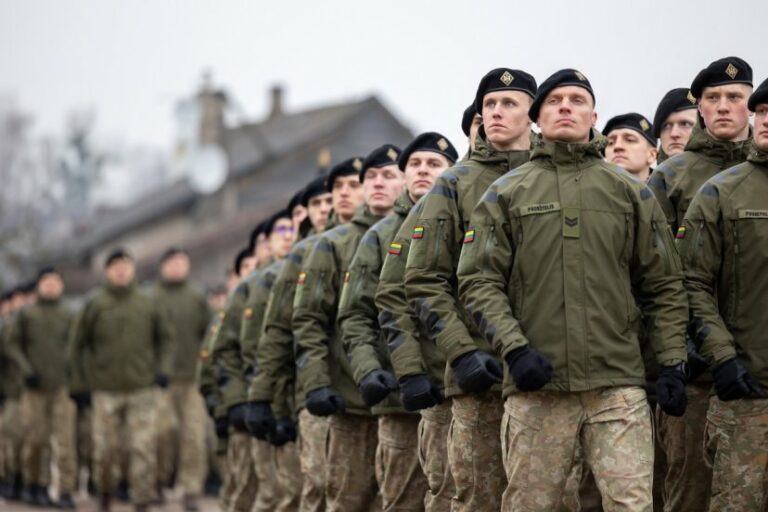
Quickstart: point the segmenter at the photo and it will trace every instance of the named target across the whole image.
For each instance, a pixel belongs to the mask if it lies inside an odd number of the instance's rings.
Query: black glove
[[[248,432],[246,424],[246,414],[248,407],[248,403],[241,403],[229,408],[227,417],[230,425],[239,432]]]
[[[78,410],[82,410],[90,407],[91,403],[91,396],[89,392],[70,392],[70,397],[75,403]]]
[[[218,439],[224,439],[228,438],[229,432],[229,420],[227,416],[223,416],[214,420],[215,428],[216,435]]]
[[[219,404],[219,400],[217,396],[213,393],[208,393],[204,395],[204,399],[207,411],[209,416],[213,419],[215,419],[215,410]]]
[[[397,382],[392,374],[388,371],[380,369],[376,369],[365,375],[358,386],[364,401],[369,407],[374,406],[386,398],[389,393],[397,389]]]
[[[159,387],[163,389],[167,388],[169,384],[169,379],[167,375],[163,374],[157,374],[154,380],[154,384]]]
[[[686,370],[680,365],[670,367],[662,367],[657,380],[656,387],[657,402],[662,411],[668,415],[678,417],[683,416],[687,406],[686,381]]]
[[[732,358],[720,364],[714,368],[713,373],[715,390],[719,399],[723,401],[728,401],[745,398],[766,398],[767,396],[761,385],[757,381],[748,371],[742,362],[737,358]]]
[[[39,377],[35,374],[30,374],[25,377],[25,384],[27,388],[34,389],[38,389],[40,386],[40,381]]]
[[[343,397],[335,390],[329,386],[325,386],[311,391],[307,393],[305,406],[310,413],[317,416],[326,416],[334,414],[344,412],[345,408],[345,402]]]
[[[688,339],[687,342],[687,352],[688,366],[690,374],[687,382],[691,382],[699,376],[706,372],[709,366],[707,362],[704,358],[698,351],[692,340]]]
[[[265,401],[255,401],[247,404],[246,417],[246,426],[249,432],[255,437],[262,440],[266,440],[269,434],[272,433],[275,427],[275,419],[270,404]]]
[[[486,391],[493,385],[502,381],[503,375],[503,371],[501,366],[497,360],[490,354],[478,350],[474,350],[458,357],[451,365],[454,371],[458,384],[463,391],[470,393],[481,393]]]
[[[4,393],[0,392],[0,406],[4,405],[6,398]]]
[[[399,382],[400,393],[400,397],[404,407],[408,411],[415,411],[428,408],[442,403],[444,398],[440,390],[428,376],[424,374],[416,374],[401,378]]]
[[[295,442],[297,438],[297,433],[296,424],[291,420],[287,418],[284,418],[277,421],[275,425],[274,431],[270,433],[269,438],[270,443],[276,446],[282,446],[289,442]]]
[[[505,359],[509,368],[510,373],[518,390],[523,391],[535,391],[540,389],[552,379],[553,373],[553,368],[550,362],[534,348],[527,345],[513,350],[506,355]]]

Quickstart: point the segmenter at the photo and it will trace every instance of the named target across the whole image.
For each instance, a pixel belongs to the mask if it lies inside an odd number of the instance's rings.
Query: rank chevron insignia
[[[565,217],[564,220],[565,224],[570,227],[575,227],[578,223],[578,217],[573,218],[569,217]]]

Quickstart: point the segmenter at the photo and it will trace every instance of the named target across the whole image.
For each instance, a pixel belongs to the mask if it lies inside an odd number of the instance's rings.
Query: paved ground
[[[0,497],[0,511],[5,512],[62,512],[61,509],[53,508],[41,508],[28,506],[17,502],[13,502],[3,501]],[[151,507],[151,512],[183,512],[180,500],[169,496],[165,505],[159,506]],[[97,508],[97,501],[85,497],[76,499],[78,512],[96,512]],[[206,497],[200,501],[201,512],[219,512],[219,507],[216,499]],[[119,502],[115,502],[112,508],[112,512],[133,512],[133,507],[129,504]]]

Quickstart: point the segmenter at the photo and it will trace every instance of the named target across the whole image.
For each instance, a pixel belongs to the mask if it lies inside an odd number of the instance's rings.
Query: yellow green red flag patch
[[[388,253],[392,255],[398,256],[401,254],[402,246],[401,244],[392,242],[389,247],[388,252]]]
[[[424,234],[424,227],[420,226],[418,226],[414,228],[414,229],[412,237],[414,239],[419,239],[423,238]]]
[[[469,244],[473,242],[474,242],[475,236],[475,230],[473,229],[469,229],[465,234],[463,242],[465,244]]]
[[[685,238],[686,232],[686,227],[684,226],[680,226],[676,234],[676,239],[680,240]]]
[[[305,283],[306,277],[306,272],[300,272],[297,279],[297,285],[302,285]]]

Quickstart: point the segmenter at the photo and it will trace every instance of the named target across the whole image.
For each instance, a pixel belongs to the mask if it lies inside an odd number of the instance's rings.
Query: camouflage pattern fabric
[[[279,499],[275,510],[278,512],[298,512],[301,495],[303,480],[297,443],[291,442],[284,445],[274,448],[274,457],[276,469],[276,473],[277,487]]]
[[[424,502],[426,512],[438,512],[450,510],[452,500],[455,494],[455,486],[448,458],[448,436],[452,419],[451,405],[453,400],[448,399],[441,404],[420,411],[421,417],[418,433],[418,450],[421,467],[427,479],[428,489],[425,495]]]
[[[258,482],[258,486],[253,506],[251,512],[271,512],[275,510],[277,502],[277,484],[276,475],[277,469],[275,463],[274,450],[274,446],[265,440],[255,439],[251,439],[250,447],[252,460],[255,474]]]
[[[305,408],[299,412],[299,450],[301,471],[304,477],[301,493],[300,506],[299,511],[304,512],[321,512],[325,510],[325,483],[327,459],[326,453],[329,418],[311,415]]]
[[[227,512],[250,512],[253,505],[258,487],[258,483],[252,461],[250,446],[251,438],[249,434],[235,431],[231,428],[229,438],[227,456],[232,489],[229,501],[229,508]]]
[[[376,475],[382,499],[382,510],[386,512],[403,511],[424,511],[424,500],[428,487],[426,478],[420,467],[418,453],[418,429],[421,416],[409,414],[386,414],[378,417],[378,444],[376,452]]]

